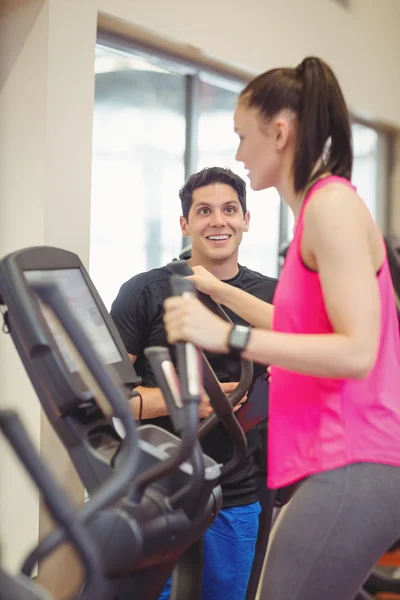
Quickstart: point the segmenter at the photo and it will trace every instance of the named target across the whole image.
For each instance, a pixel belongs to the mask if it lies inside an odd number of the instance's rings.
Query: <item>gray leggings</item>
[[[302,483],[287,506],[282,510],[274,526],[257,597],[261,600],[354,600],[358,591],[377,561],[400,536],[400,468],[385,465],[368,463],[358,463],[352,465],[311,476]]]

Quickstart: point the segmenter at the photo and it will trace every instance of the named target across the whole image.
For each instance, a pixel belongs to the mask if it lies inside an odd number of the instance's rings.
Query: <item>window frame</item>
[[[186,89],[185,108],[186,130],[184,161],[184,173],[185,179],[196,170],[197,156],[198,127],[200,111],[200,97],[199,90],[201,80],[228,89],[240,90],[251,80],[252,75],[227,67],[207,64],[207,59],[197,60],[186,57],[181,53],[172,49],[160,48],[157,44],[123,35],[99,27],[97,33],[96,44],[125,54],[133,53],[156,65],[186,77]],[[383,128],[375,123],[366,121],[351,114],[351,123],[359,124],[373,129],[378,133],[377,172],[377,223],[385,235],[390,224],[390,161],[392,142],[390,134]],[[279,275],[281,265],[279,257],[279,248],[288,241],[288,209],[281,198],[280,208],[278,252],[276,257]],[[188,245],[189,239],[182,236],[181,244],[182,250]]]

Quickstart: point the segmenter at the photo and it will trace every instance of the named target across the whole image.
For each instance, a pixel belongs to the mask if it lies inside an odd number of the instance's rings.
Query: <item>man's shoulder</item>
[[[151,310],[151,306],[155,309],[164,302],[170,293],[169,278],[171,274],[166,267],[160,267],[134,275],[122,285],[112,305],[111,312],[114,315],[125,307],[137,307],[138,303],[143,301],[147,311]]]
[[[271,302],[273,296],[278,282],[277,278],[271,277],[250,269],[248,267],[242,266],[243,271],[243,275],[238,283],[240,288],[266,301]]]
[[[277,278],[271,277],[254,270],[251,269],[246,266],[241,265],[241,269],[242,268],[245,275],[252,279],[257,280],[264,281],[268,281],[276,283],[277,282]]]
[[[171,273],[166,266],[150,269],[149,271],[142,272],[133,276],[123,284],[122,288],[139,292],[149,287],[156,286],[164,287],[168,283]]]
[[[276,287],[278,280],[277,278],[271,277],[256,271],[252,270],[245,266],[242,266],[243,272],[243,278],[240,280],[250,284],[255,283],[263,284],[267,287]]]

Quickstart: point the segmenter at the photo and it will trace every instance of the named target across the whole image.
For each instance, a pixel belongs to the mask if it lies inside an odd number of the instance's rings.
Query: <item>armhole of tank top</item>
[[[319,180],[310,190],[306,197],[301,211],[300,222],[299,224],[301,228],[298,233],[300,238],[298,244],[298,252],[297,252],[300,263],[308,273],[318,275],[318,271],[313,269],[306,264],[301,253],[301,245],[304,226],[304,217],[306,206],[313,195],[316,192],[330,183],[338,182],[352,189],[357,193],[356,187],[348,180],[339,176],[333,175]],[[385,263],[387,256],[385,244],[381,234],[381,238],[384,249],[384,258],[381,265],[376,274],[378,278]]]
[[[387,250],[383,235],[382,234],[378,227],[378,231],[381,242],[381,244],[383,248],[383,260],[381,264],[376,273],[377,278],[380,276],[388,259],[387,254]],[[371,217],[372,219],[372,214]]]
[[[371,222],[374,226],[377,231],[383,251],[383,259],[379,267],[376,272],[376,277],[379,278],[379,277],[382,272],[386,262],[388,261],[386,244],[384,238],[384,237],[380,229],[374,220],[369,210],[368,210],[370,217]],[[354,187],[355,191],[357,190]]]
[[[301,228],[298,233],[299,237],[298,243],[297,254],[298,259],[301,265],[308,273],[318,275],[318,271],[311,268],[305,261],[302,255],[302,245],[301,247],[304,226],[303,228],[303,221],[301,224]]]

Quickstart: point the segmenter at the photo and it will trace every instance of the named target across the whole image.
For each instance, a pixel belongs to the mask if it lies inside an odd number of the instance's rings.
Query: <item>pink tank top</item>
[[[355,462],[372,462],[400,466],[400,344],[398,320],[394,294],[387,258],[378,275],[381,304],[381,323],[379,351],[375,365],[366,380],[343,380],[320,378],[303,375],[273,367],[270,391],[268,447],[268,485],[272,488],[282,487],[311,474],[340,467]],[[339,182],[352,187],[349,181],[338,177],[331,176],[321,180],[315,184],[305,199],[274,297],[274,309],[273,329],[281,332],[311,334],[333,333],[333,329],[325,308],[319,276],[304,265],[300,254],[304,209],[311,196],[320,188],[332,182]]]

